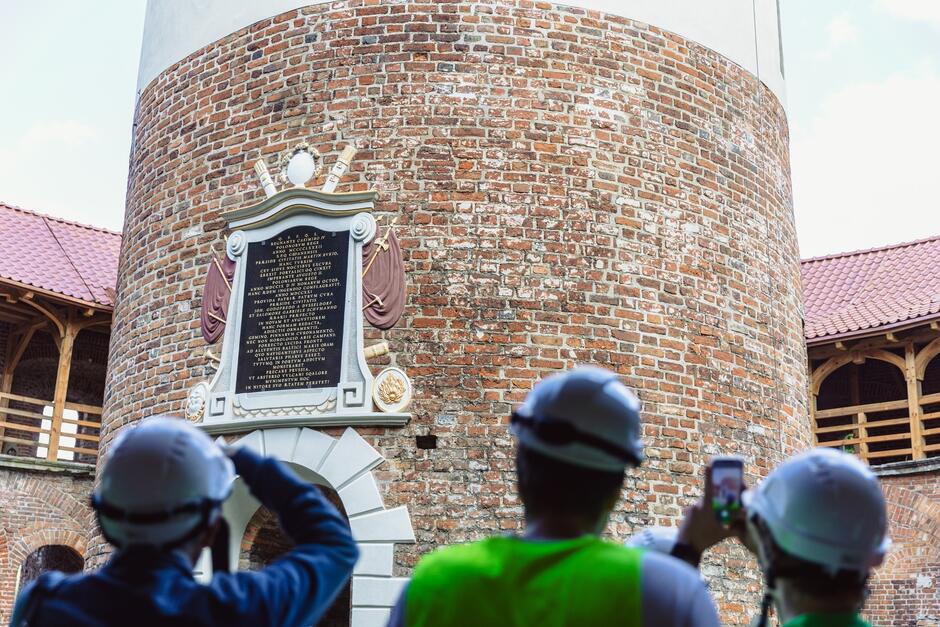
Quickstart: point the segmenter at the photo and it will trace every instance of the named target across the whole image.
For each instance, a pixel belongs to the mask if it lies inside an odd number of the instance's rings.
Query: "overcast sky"
[[[802,255],[806,257],[900,242],[940,234],[940,203],[932,185],[940,176],[940,0],[781,0],[796,218]],[[0,65],[0,200],[33,210],[114,229],[121,227],[144,7],[144,0],[0,0],[0,33],[5,59]]]

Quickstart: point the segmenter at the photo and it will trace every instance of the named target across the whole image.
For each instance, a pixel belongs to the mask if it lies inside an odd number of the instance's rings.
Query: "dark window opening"
[[[907,402],[907,385],[902,371],[893,364],[880,360],[868,359],[862,364],[848,363],[828,376],[821,385],[816,404],[817,417],[816,426],[819,443],[837,447],[847,452],[860,455],[874,465],[912,459],[909,410]],[[872,406],[864,409],[864,417],[860,417],[858,411],[840,413],[839,409]],[[859,420],[864,421],[864,428],[859,428]],[[865,442],[859,441],[863,434]]]
[[[238,564],[239,570],[259,570],[270,564],[292,548],[294,544],[281,529],[274,514],[262,506],[253,516],[246,527]],[[341,591],[331,607],[316,625],[320,627],[348,627],[351,619],[351,581]],[[337,493],[333,490],[320,486],[321,491],[345,517],[345,512]]]
[[[21,590],[45,572],[54,571],[59,571],[69,574],[80,572],[83,568],[84,561],[81,555],[70,547],[62,545],[47,545],[39,548],[29,555],[23,563],[20,576],[19,586]]]
[[[940,445],[940,402],[922,404],[921,409],[923,420],[923,429],[925,444],[928,449],[934,445]],[[940,393],[940,356],[933,358],[927,365],[921,385],[922,397],[934,394]],[[925,454],[928,458],[940,457],[940,449],[936,450],[927,450]],[[937,433],[931,433],[934,429]]]

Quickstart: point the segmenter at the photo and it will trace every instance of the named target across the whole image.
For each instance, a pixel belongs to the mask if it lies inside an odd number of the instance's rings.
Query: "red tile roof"
[[[0,282],[7,280],[109,309],[113,307],[112,295],[116,285],[121,234],[44,215],[0,202]]]
[[[876,330],[887,330],[940,318],[940,235],[932,238],[883,247],[808,259],[802,262],[804,300],[805,336],[810,345],[843,338],[870,334]]]

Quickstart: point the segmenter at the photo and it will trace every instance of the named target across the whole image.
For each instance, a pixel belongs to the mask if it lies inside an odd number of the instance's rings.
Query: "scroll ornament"
[[[232,282],[235,272],[236,262],[224,254],[220,260],[218,256],[213,255],[206,273],[206,281],[204,287],[200,321],[202,333],[206,343],[214,344],[224,332],[227,316]]]
[[[405,270],[399,243],[394,230],[395,218],[389,225],[382,237],[377,237],[362,248],[363,270],[362,286],[363,300],[363,315],[372,326],[384,330],[391,329],[403,315],[406,299],[406,289]]]

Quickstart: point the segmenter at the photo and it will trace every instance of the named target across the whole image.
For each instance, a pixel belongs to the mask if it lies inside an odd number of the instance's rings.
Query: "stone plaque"
[[[409,416],[401,411],[376,412],[373,390],[373,376],[365,359],[363,342],[362,249],[376,234],[376,222],[372,215],[374,192],[330,194],[298,187],[277,193],[260,204],[224,214],[231,231],[226,244],[226,256],[236,264],[219,367],[211,381],[191,390],[186,414],[213,433],[239,432],[249,428],[305,425],[404,424]]]
[[[299,226],[287,230],[270,239],[249,244],[247,248],[241,324],[241,348],[236,377],[236,393],[252,393],[284,390],[334,387],[340,383],[345,310],[349,237],[348,231],[330,232],[311,226]]]

